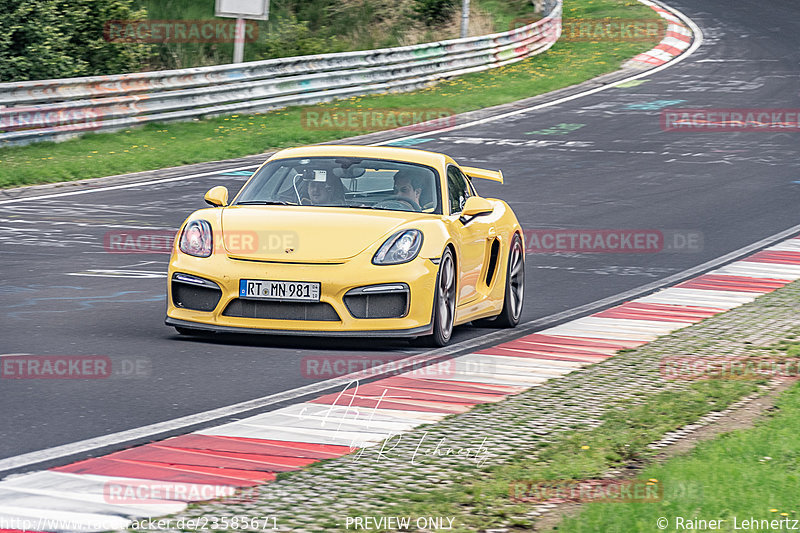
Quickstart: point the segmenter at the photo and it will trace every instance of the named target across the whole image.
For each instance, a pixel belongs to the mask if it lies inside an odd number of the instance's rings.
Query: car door
[[[460,214],[468,197],[474,195],[467,178],[457,166],[450,164],[447,169],[447,198],[453,233],[457,236],[460,246],[460,253],[458,260],[460,275],[459,283],[458,306],[463,306],[472,303],[480,297],[478,286],[485,258],[489,225],[478,216],[464,224],[459,220]]]

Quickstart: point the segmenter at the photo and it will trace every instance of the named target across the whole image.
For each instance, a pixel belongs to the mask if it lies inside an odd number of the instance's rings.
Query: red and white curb
[[[636,56],[622,66],[627,67],[646,69],[662,65],[683,54],[691,45],[693,38],[693,33],[690,28],[673,13],[648,0],[638,0],[642,3],[650,7],[668,22],[665,38],[654,48]]]
[[[797,236],[705,274],[632,301],[512,341],[420,369],[365,384],[353,384],[345,390],[241,420],[44,471],[30,473],[0,481],[0,531],[98,531],[124,528],[133,520],[181,512],[189,502],[213,499],[275,480],[278,472],[295,471],[319,460],[340,457],[417,426],[438,421],[447,415],[466,412],[477,404],[495,402],[614,355],[618,350],[638,347],[664,335],[746,303],[800,278],[800,240]]]

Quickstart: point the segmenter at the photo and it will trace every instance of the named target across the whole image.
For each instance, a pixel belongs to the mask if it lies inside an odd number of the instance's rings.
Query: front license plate
[[[308,301],[318,302],[320,298],[320,283],[316,282],[304,282],[261,280],[254,280],[240,279],[240,298],[279,300]]]

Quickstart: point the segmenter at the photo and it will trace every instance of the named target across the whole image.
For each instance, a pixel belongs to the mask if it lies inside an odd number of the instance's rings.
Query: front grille
[[[361,319],[400,318],[407,314],[408,308],[408,285],[402,284],[404,288],[396,289],[390,289],[380,293],[381,287],[367,287],[351,290],[344,297],[344,303],[350,313],[354,318]]]
[[[224,311],[223,316],[246,318],[284,320],[327,321],[339,321],[340,317],[329,303],[321,302],[289,302],[234,299],[228,305]]]
[[[214,310],[221,298],[222,294],[221,289],[211,282],[206,280],[200,280],[207,282],[205,286],[180,281],[173,277],[171,291],[173,303],[176,307],[199,311],[209,312]]]

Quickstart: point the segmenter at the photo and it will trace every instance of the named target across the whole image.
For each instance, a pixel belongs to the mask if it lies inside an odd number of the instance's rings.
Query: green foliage
[[[413,9],[423,20],[427,25],[432,26],[447,22],[452,16],[455,10],[455,0],[414,0],[414,4]]]
[[[245,45],[245,61],[253,61],[282,57],[338,52],[384,46],[398,45],[397,31],[408,27],[409,21],[405,13],[399,15],[394,0],[360,0],[343,2],[338,0],[271,0],[269,21],[257,21],[258,39]],[[233,52],[233,43],[191,43],[161,43],[154,46],[155,51],[150,68],[154,70],[179,68],[230,63]],[[204,20],[214,18],[214,0],[134,0],[147,9],[149,18],[160,20]],[[388,19],[399,29],[386,32],[378,31],[377,26]]]
[[[150,51],[147,45],[132,43],[110,43],[103,38],[104,25],[111,20],[125,20],[146,18],[146,11],[131,9],[133,0],[0,0],[0,68],[0,81],[18,81],[122,73],[136,71]]]
[[[301,21],[292,15],[283,20],[282,24],[273,28],[268,34],[266,39],[260,47],[261,49],[259,54],[261,59],[318,54],[342,51],[347,47],[333,36],[325,36],[310,29],[308,21]]]
[[[233,53],[233,44],[228,42],[136,43],[109,43],[103,39],[103,29],[107,22],[115,20],[206,20],[214,18],[214,0],[0,0],[0,81],[16,81],[182,68],[230,63]],[[271,0],[269,21],[255,21],[258,27],[258,39],[245,45],[245,62],[272,58],[388,47],[443,38],[441,34],[459,4],[458,0]],[[530,0],[472,0],[474,10],[493,14],[497,30],[507,29],[509,20],[532,14]]]

